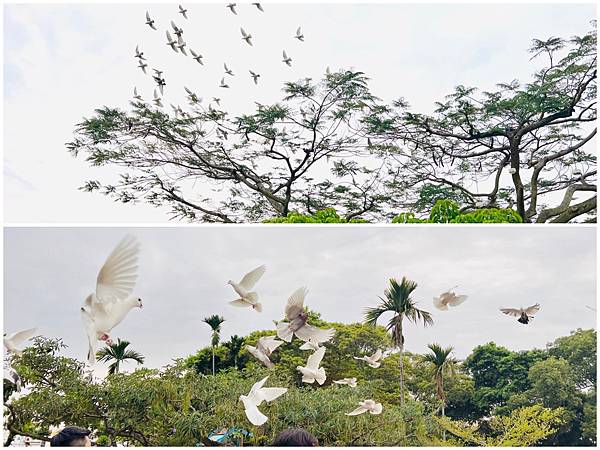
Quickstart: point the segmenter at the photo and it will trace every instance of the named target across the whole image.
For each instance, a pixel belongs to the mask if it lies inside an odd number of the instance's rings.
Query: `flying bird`
[[[140,46],[136,45],[135,54],[135,58],[138,58],[140,60],[146,60],[146,59],[143,55],[143,54],[144,53],[139,51],[139,47]]]
[[[152,29],[157,30],[157,29],[154,24],[155,22],[155,21],[151,19],[148,11],[146,11],[146,22],[144,22],[152,28]]]
[[[329,341],[335,333],[335,329],[321,329],[307,323],[308,315],[304,310],[304,300],[308,291],[303,287],[296,290],[288,299],[285,308],[285,321],[281,321],[277,323],[277,336],[281,339],[287,342],[291,342],[294,334],[299,339],[305,342],[310,341],[317,344]]]
[[[239,400],[243,403],[246,416],[251,423],[256,426],[260,426],[267,422],[268,417],[259,411],[258,408],[263,402],[271,402],[287,392],[287,388],[278,388],[274,387],[268,388],[263,387],[268,378],[268,376],[253,385],[248,395],[240,395]]]
[[[177,47],[177,41],[173,40],[168,30],[166,32],[167,41],[167,45],[171,47],[173,50],[173,51],[177,53],[178,52]]]
[[[170,23],[174,31],[174,32],[177,37],[181,37],[183,33],[183,29],[179,27],[171,20],[171,22]]]
[[[247,33],[241,26],[240,29],[242,36],[242,40],[245,40],[248,45],[252,46],[252,40],[251,42],[252,36],[252,35]]]
[[[301,31],[301,27],[298,27],[298,28],[294,37],[300,41],[304,41],[304,36],[302,32]]]
[[[383,357],[383,353],[379,348],[374,354],[370,356],[354,357],[354,359],[359,360],[361,360],[367,362],[370,367],[376,368],[380,367],[381,363],[378,361]]]
[[[456,295],[452,290],[453,288],[443,293],[438,297],[433,297],[433,303],[436,308],[440,310],[448,310],[448,306],[456,307],[465,301],[469,297],[466,295]]]
[[[144,74],[147,74],[146,70],[147,64],[143,63],[144,62],[140,60],[139,63],[138,67],[141,68]]]
[[[236,9],[236,3],[230,3],[225,6],[230,9],[230,10],[233,14],[237,15]]]
[[[279,347],[284,341],[277,340],[275,336],[266,336],[260,338],[257,343],[256,347],[248,345],[246,347],[249,353],[251,354],[267,367],[270,368],[274,367],[274,365],[269,358],[273,351]]]
[[[159,76],[153,76],[154,80],[155,80],[160,91],[161,95],[163,95],[164,91],[164,86],[166,86],[166,82],[164,78],[162,78]]]
[[[185,90],[188,95],[188,100],[193,104],[202,102],[201,101],[201,99],[192,91],[188,88],[184,86],[184,88]]]
[[[153,68],[152,70],[155,72],[156,76],[161,77],[162,77],[163,71]]]
[[[516,168],[512,167],[508,170],[509,175],[510,173],[511,175],[516,173]]]
[[[35,334],[38,328],[32,328],[25,330],[21,331],[10,334],[4,333],[3,336],[4,341],[4,345],[8,352],[21,356],[23,350],[22,350],[21,346],[24,342],[30,340]]]
[[[291,65],[292,60],[287,54],[285,50],[283,50],[283,58],[282,62],[283,62],[289,66],[291,67],[292,63]]]
[[[135,86],[134,89],[133,98],[140,101],[143,101],[142,97],[138,94],[137,89]]]
[[[232,76],[234,76],[234,74],[230,68],[229,69],[226,63],[224,63],[224,69],[226,74]]]
[[[257,2],[251,4],[255,6],[256,6],[259,11],[264,12],[264,10],[261,4]]]
[[[177,46],[181,52],[183,54],[187,56],[187,54],[185,50],[185,46],[187,45],[180,35],[178,38]]]
[[[212,101],[216,103],[216,104],[220,106],[220,103],[221,99],[219,98],[213,97]]]
[[[318,384],[321,385],[326,381],[326,376],[325,369],[319,366],[324,356],[326,349],[325,347],[320,347],[319,349],[309,356],[305,367],[301,366],[297,366],[297,370],[302,374],[302,382],[311,384],[317,381]]]
[[[345,415],[350,416],[354,416],[362,414],[368,411],[371,414],[376,415],[381,414],[383,408],[381,403],[377,403],[370,399],[369,399],[359,402],[359,406],[356,409],[349,413],[345,413]]]
[[[196,60],[199,64],[204,65],[203,61],[202,60],[203,56],[201,54],[197,54],[196,52],[191,49],[190,48],[190,52],[194,60]]]
[[[501,308],[500,311],[505,314],[515,317],[519,317],[518,322],[525,324],[529,324],[529,319],[534,318],[532,315],[538,312],[540,308],[540,304],[536,302],[536,304],[527,308],[521,308],[517,309],[513,308]]]
[[[161,99],[158,94],[155,88],[154,91],[154,97],[153,101],[157,107],[163,107],[163,105],[161,101]]]
[[[245,275],[239,283],[229,280],[227,284],[231,285],[236,292],[240,297],[239,299],[229,302],[231,305],[239,307],[251,307],[258,312],[262,312],[262,305],[258,301],[258,293],[251,291],[266,271],[266,266],[261,265]]]
[[[137,276],[139,245],[135,238],[127,236],[114,249],[98,273],[96,284],[96,290],[87,297],[81,309],[81,314],[87,335],[89,347],[88,354],[88,360],[90,364],[94,364],[96,356],[96,345],[98,340],[105,341],[107,345],[111,345],[112,341],[109,334],[114,327],[118,325],[134,307],[142,308],[142,300],[131,295],[136,283]]]
[[[319,344],[310,340],[309,340],[299,347],[300,350],[310,350],[315,351],[319,349],[320,348]]]
[[[253,79],[253,80],[256,85],[258,84],[258,79],[261,75],[256,73],[251,70],[248,71]]]
[[[222,79],[219,87],[224,88],[229,88],[229,85],[225,83],[225,81],[223,77]]]
[[[339,384],[342,385],[347,385],[352,388],[355,388],[357,385],[357,379],[355,378],[344,378],[342,379],[333,381],[333,383]]]
[[[183,8],[182,5],[178,5],[180,15],[181,14],[186,19],[188,19],[187,15],[187,11],[189,10]]]

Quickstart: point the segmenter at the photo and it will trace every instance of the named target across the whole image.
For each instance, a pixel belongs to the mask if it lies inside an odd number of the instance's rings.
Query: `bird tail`
[[[257,302],[253,307],[256,311],[260,313],[261,311],[262,313],[262,304]]]
[[[277,335],[280,339],[285,341],[288,342],[292,342],[293,332],[291,329],[290,324],[286,322],[281,321],[277,323]]]

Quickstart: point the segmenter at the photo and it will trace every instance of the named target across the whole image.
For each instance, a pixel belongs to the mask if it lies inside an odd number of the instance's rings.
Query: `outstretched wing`
[[[324,356],[326,349],[325,347],[321,347],[308,357],[306,368],[313,370],[317,370]]]
[[[297,317],[304,309],[304,300],[306,296],[308,291],[304,286],[298,289],[288,298],[285,309],[285,318],[290,321]]]
[[[262,397],[265,401],[270,402],[274,400],[287,392],[288,388],[279,388],[274,387],[270,388],[261,388],[260,391]]]
[[[266,265],[261,265],[255,269],[245,275],[242,279],[239,284],[243,289],[248,290],[252,289],[259,280],[262,277],[266,270]]]
[[[113,303],[124,299],[131,295],[137,279],[137,265],[139,249],[139,245],[135,238],[131,236],[126,236],[117,246],[110,255],[102,267],[97,277],[96,294],[96,299],[102,303],[107,304]]]
[[[433,299],[433,303],[436,308],[440,310],[448,310],[448,306],[444,303],[443,299],[443,295],[439,296],[441,297],[434,297]]]
[[[383,353],[381,349],[378,349],[371,357],[372,360],[377,361],[382,358]]]
[[[353,416],[361,414],[369,410],[365,407],[361,405],[351,412],[349,413],[345,413],[345,415],[349,416]]]
[[[313,326],[309,324],[305,324],[305,325],[296,331],[295,333],[298,338],[303,341],[306,342],[310,340],[316,344],[320,344],[328,341],[332,339],[335,333],[335,329],[323,329]]]
[[[538,312],[540,308],[540,304],[538,303],[536,303],[536,304],[527,308],[524,312],[528,315],[532,315]]]
[[[512,308],[501,308],[500,311],[505,314],[508,315],[516,317],[520,317],[521,315],[521,310]]]
[[[8,335],[8,339],[14,344],[12,345],[18,345],[32,338],[35,334],[37,330],[37,328],[33,328],[25,330],[18,332],[17,332],[9,336]]]
[[[266,382],[269,377],[269,375],[261,380],[255,383],[252,387],[250,392],[251,394],[258,391],[258,390],[262,388],[262,387]]]

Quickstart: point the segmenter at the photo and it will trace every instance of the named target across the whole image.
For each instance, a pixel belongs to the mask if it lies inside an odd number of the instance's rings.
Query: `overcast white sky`
[[[95,287],[96,274],[113,247],[128,231],[141,242],[140,274],[135,294],[144,299],[144,309],[133,309],[112,335],[132,341],[132,347],[147,356],[147,366],[158,367],[210,343],[210,328],[200,321],[208,315],[219,314],[226,318],[221,335],[225,341],[233,334],[244,335],[258,329],[274,329],[272,321],[282,319],[285,301],[296,288],[306,286],[310,289],[305,305],[322,313],[325,320],[349,323],[362,321],[364,307],[375,306],[391,278],[406,276],[420,284],[414,293],[418,306],[434,313],[435,325],[427,329],[409,324],[405,332],[408,351],[425,352],[427,344],[434,342],[455,346],[457,356],[463,358],[477,345],[492,341],[514,350],[544,348],[545,344],[578,328],[596,328],[596,317],[585,305],[594,306],[596,297],[596,230],[591,227],[371,227],[222,227],[116,228],[5,228],[4,283],[4,330],[10,332],[36,326],[43,335],[64,338],[68,355],[84,360],[88,349],[78,307]],[[256,287],[264,305],[263,314],[226,304],[236,296],[226,280],[239,278],[260,264],[267,264],[267,272]],[[464,304],[445,313],[434,309],[431,298],[457,284],[457,292],[470,296]],[[539,302],[542,309],[527,327],[500,313],[497,308],[526,306]]]
[[[230,112],[247,112],[255,100],[265,103],[279,100],[283,81],[322,76],[327,65],[334,69],[353,67],[369,75],[373,92],[387,102],[403,95],[417,111],[427,112],[458,84],[492,88],[495,83],[515,79],[528,80],[534,68],[526,51],[532,38],[566,37],[587,32],[595,15],[595,5],[552,4],[518,5],[387,4],[371,5],[349,4],[265,4],[264,15],[249,5],[240,5],[238,17],[233,15],[221,4],[189,4],[189,22],[177,14],[177,4],[93,5],[12,4],[4,7],[4,188],[5,221],[13,222],[166,222],[166,213],[146,205],[132,206],[117,204],[100,195],[90,195],[76,190],[87,178],[108,180],[115,175],[113,169],[91,169],[82,159],[74,160],[65,149],[76,123],[102,105],[126,107],[135,85],[145,98],[151,95],[153,84],[136,66],[133,50],[138,42],[153,66],[165,69],[167,102],[183,102],[183,85],[189,86],[206,98],[219,95]],[[166,48],[164,30],[172,17],[184,28],[186,40],[191,47],[205,56],[205,67]],[[236,74],[228,93],[217,87],[226,61]],[[254,47],[250,48],[240,39],[239,26],[244,26],[254,37]],[[145,9],[149,9],[160,31],[153,31],[144,25]],[[250,68],[262,74],[260,86],[254,87],[246,70]],[[281,63],[281,51],[285,48],[295,62],[291,69]],[[301,44],[291,37],[301,24],[307,42]]]

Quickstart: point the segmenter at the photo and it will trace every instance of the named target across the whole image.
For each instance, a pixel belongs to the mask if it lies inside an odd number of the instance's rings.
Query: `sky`
[[[239,5],[237,17],[221,4],[188,4],[189,21],[177,14],[176,4],[61,4],[11,4],[4,7],[4,215],[8,223],[96,223],[167,222],[167,212],[144,204],[133,206],[118,204],[99,194],[88,194],[77,190],[87,179],[115,180],[116,172],[111,168],[90,168],[83,158],[73,159],[64,146],[72,138],[75,125],[103,105],[127,108],[134,85],[145,99],[152,95],[153,82],[139,70],[133,52],[137,43],[150,61],[150,67],[164,68],[167,81],[166,103],[183,103],[185,85],[207,98],[222,96],[224,107],[233,113],[248,112],[256,100],[265,103],[279,101],[283,81],[322,77],[328,65],[332,70],[353,68],[367,73],[373,93],[388,102],[404,96],[416,111],[431,112],[433,105],[460,84],[492,89],[495,83],[515,79],[528,80],[535,67],[527,51],[532,38],[567,37],[587,32],[596,12],[593,4],[301,4],[266,4],[264,14],[247,4]],[[204,55],[205,67],[172,52],[165,44],[164,30],[172,18],[183,28],[189,46]],[[235,72],[228,93],[218,87],[225,61]],[[248,47],[240,38],[240,25],[254,36],[254,47]],[[148,8],[160,31],[153,31],[143,23]],[[290,69],[280,61],[283,48],[294,60]],[[247,69],[261,73],[260,85],[254,87]],[[306,41],[301,43],[292,38],[297,27],[301,25]]]
[[[596,328],[596,314],[585,306],[596,307],[596,231],[593,226],[537,227],[516,226],[504,227],[382,227],[358,225],[340,227],[232,226],[114,228],[74,227],[4,228],[4,331],[11,332],[38,326],[38,333],[48,337],[61,337],[68,346],[64,354],[84,361],[88,345],[78,309],[94,289],[97,273],[112,249],[128,233],[140,241],[139,279],[133,294],[143,299],[144,309],[135,309],[112,331],[112,337],[130,340],[133,348],[146,356],[147,367],[161,367],[175,358],[185,357],[210,343],[210,329],[201,319],[215,313],[225,317],[221,338],[226,341],[233,334],[244,336],[256,330],[274,330],[273,320],[282,320],[286,299],[300,286],[310,289],[304,305],[321,313],[324,320],[346,323],[362,322],[365,307],[376,306],[390,278],[405,276],[419,284],[413,296],[419,307],[433,313],[435,325],[428,328],[407,324],[405,334],[407,351],[425,353],[430,342],[455,347],[455,357],[465,358],[475,346],[493,341],[512,350],[544,348],[546,344],[579,328]],[[239,281],[243,275],[263,263],[268,269],[256,288],[265,309],[260,313],[227,304],[236,297],[227,280]],[[456,293],[468,295],[467,302],[446,312],[434,309],[432,298],[457,285]],[[498,311],[502,307],[526,307],[538,302],[542,307],[527,327]]]

